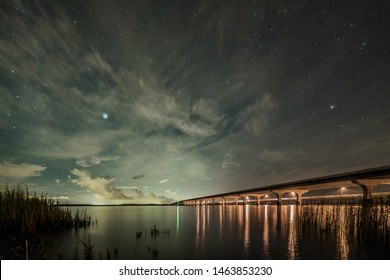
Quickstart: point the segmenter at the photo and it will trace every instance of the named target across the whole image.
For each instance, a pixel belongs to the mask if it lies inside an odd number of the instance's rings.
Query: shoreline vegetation
[[[390,207],[389,200],[381,200],[376,203],[369,205],[343,204],[329,205],[325,204],[311,205],[302,205],[297,214],[295,220],[295,225],[299,232],[303,234],[311,229],[316,229],[325,232],[339,231],[349,238],[371,243],[381,244],[382,248],[390,248]]]
[[[17,259],[24,258],[28,259],[30,251],[34,249],[37,243],[42,243],[42,237],[71,228],[85,228],[95,223],[87,213],[86,210],[76,211],[73,215],[68,207],[61,205],[58,200],[55,200],[44,194],[40,195],[29,192],[28,187],[20,187],[22,186],[10,187],[8,186],[0,190],[0,258],[3,258],[2,254],[8,253],[13,258]]]
[[[70,209],[65,206],[60,204],[58,200],[55,200],[46,195],[37,195],[35,192],[31,194],[26,186],[25,188],[18,186],[14,188],[7,187],[0,191],[0,231],[4,234],[8,234],[24,236],[28,236],[43,233],[48,233],[70,228],[77,228],[90,226],[92,222],[91,216],[87,214],[86,210],[78,211],[74,214],[71,213]]]

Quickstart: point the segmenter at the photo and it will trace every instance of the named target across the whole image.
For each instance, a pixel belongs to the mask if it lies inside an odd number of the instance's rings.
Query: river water
[[[98,222],[86,228],[68,230],[52,236],[51,241],[46,241],[44,248],[31,253],[32,258],[45,259],[84,259],[84,243],[89,237],[94,259],[258,259],[389,259],[388,237],[360,238],[356,233],[356,229],[324,227],[318,224],[299,227],[297,220],[303,221],[305,216],[298,214],[305,211],[302,206],[290,205],[278,206],[274,205],[218,206],[96,206],[86,207],[87,212]],[[339,209],[332,209],[339,221],[344,219]],[[328,223],[328,218],[322,218],[324,223]],[[70,207],[72,211],[76,211],[77,207]],[[311,213],[306,213],[308,218]]]

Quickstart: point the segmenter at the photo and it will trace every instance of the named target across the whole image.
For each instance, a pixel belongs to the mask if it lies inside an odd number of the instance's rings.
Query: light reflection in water
[[[208,210],[208,206],[207,205],[203,205],[202,208],[203,213],[202,214],[202,243],[203,245],[203,241],[205,237],[206,231],[206,218],[209,218],[206,215],[206,211]],[[207,213],[208,215],[208,212]]]
[[[249,209],[249,205],[245,205],[244,210],[244,215],[242,216],[246,217],[244,219],[244,245],[243,243],[244,249],[244,253],[246,257],[249,257],[250,253],[249,251],[250,249],[250,227],[249,229],[250,224]]]
[[[343,259],[345,260],[349,258],[349,250],[348,239],[346,229],[347,231],[347,226],[346,224],[347,222],[345,214],[345,211],[340,211],[340,217],[339,215],[340,223],[337,230],[337,241],[336,245],[338,249],[339,259]]]
[[[295,211],[297,207],[294,205],[290,205],[289,208],[290,216],[289,214],[288,235],[288,259],[296,259],[297,255],[297,250],[296,252],[297,244],[297,234],[295,225],[294,221],[295,217]]]
[[[236,213],[235,218],[237,222],[237,229],[235,229],[237,232],[238,236],[237,236],[240,241],[241,244],[240,244],[243,249],[244,247],[244,251],[245,253],[245,248],[243,243],[244,239],[245,228],[244,219],[245,221],[244,213],[244,209],[245,207],[241,205],[236,205],[238,206],[233,206],[233,208],[232,210]],[[234,225],[234,219],[233,221],[232,219],[233,223],[232,225]],[[234,228],[231,229],[234,230]]]
[[[199,255],[202,253],[200,252],[201,242],[200,230],[201,224],[201,210],[202,206],[201,205],[197,205],[196,208],[196,226],[195,243],[195,249],[197,254],[195,255]]]
[[[264,208],[264,215],[263,234],[263,248],[266,259],[270,259],[270,249],[269,230],[269,221],[268,219],[269,205],[265,205]]]
[[[219,211],[219,238],[223,238],[224,229],[225,217],[225,211],[226,209],[224,205],[220,205],[222,206],[218,209]]]
[[[180,211],[179,206],[176,206],[176,231],[177,235],[179,231],[180,219]]]

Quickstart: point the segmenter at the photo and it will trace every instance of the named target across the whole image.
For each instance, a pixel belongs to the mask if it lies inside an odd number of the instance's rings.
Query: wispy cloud
[[[280,150],[265,149],[258,155],[258,159],[264,162],[269,163],[281,163],[290,161],[294,159],[299,156],[304,155],[304,152],[299,150],[290,149]]]
[[[50,198],[53,198],[51,199],[58,200],[70,200],[70,197],[68,196],[55,196]]]
[[[34,177],[41,176],[41,173],[47,168],[44,166],[26,163],[16,164],[8,162],[3,162],[5,163],[0,164],[0,177],[21,179],[28,177]]]
[[[91,158],[78,160],[75,162],[80,166],[85,168],[90,167],[93,165],[98,165],[106,161],[117,161],[119,157],[120,156],[113,156],[107,157],[109,156],[104,157],[100,157],[92,155],[94,156],[89,157]]]
[[[258,99],[254,102],[248,105],[245,110],[241,111],[236,120],[235,125],[237,127],[243,127],[249,132],[255,135],[260,135],[267,126],[269,122],[269,116],[272,112],[276,105],[276,101],[271,94],[264,94]]]
[[[240,168],[240,163],[234,160],[234,158],[233,154],[229,152],[230,153],[227,153],[224,159],[221,164],[221,168],[227,170],[232,170]]]

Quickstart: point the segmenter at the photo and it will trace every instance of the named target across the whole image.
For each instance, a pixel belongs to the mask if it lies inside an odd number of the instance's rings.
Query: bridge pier
[[[301,204],[302,199],[302,195],[307,192],[309,191],[307,190],[295,190],[297,191],[293,191],[297,197],[296,205],[297,204]]]
[[[227,196],[223,197],[223,198],[225,202],[226,204],[227,202],[226,200],[227,198],[234,199],[234,205],[238,205],[238,199],[239,199],[242,197],[238,195],[232,196],[228,195],[230,196]]]
[[[382,183],[377,181],[379,180],[351,180],[351,182],[357,185],[362,188],[363,192],[363,198],[362,203],[365,204],[371,204],[373,200],[372,192],[374,187]]]
[[[256,197],[257,199],[257,205],[260,205],[260,198],[265,194],[263,193],[248,193],[246,194],[242,194],[241,196],[249,197],[253,196],[251,197]],[[245,197],[244,200],[245,202]]]
[[[247,205],[246,204],[246,196],[240,195],[238,199],[242,198],[243,200],[243,206]]]
[[[287,191],[282,190],[284,191],[280,190],[271,190],[272,193],[276,194],[277,198],[277,205],[281,205],[282,203],[282,195]]]
[[[293,193],[296,195],[297,199],[296,204],[301,204],[302,199],[302,195],[307,192],[309,191],[307,190],[271,190],[271,192],[277,195],[277,205],[281,205],[282,203],[282,196],[286,193]]]

